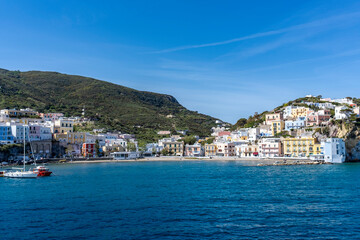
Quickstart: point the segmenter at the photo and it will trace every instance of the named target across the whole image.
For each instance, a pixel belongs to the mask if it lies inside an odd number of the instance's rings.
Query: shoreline
[[[273,166],[296,165],[311,165],[330,164],[315,160],[303,159],[273,159],[247,158],[227,157],[205,158],[178,157],[148,157],[146,158],[137,159],[119,160],[87,160],[67,161],[62,163],[71,164],[81,164],[104,163],[110,163],[133,162],[179,162],[202,161],[227,161],[238,162],[242,163],[247,166]]]
[[[207,162],[214,161],[233,162],[237,162],[242,164],[245,166],[279,166],[302,165],[314,165],[333,164],[318,160],[303,159],[297,158],[270,158],[248,157],[244,158],[234,157],[214,157],[210,158],[206,157],[190,157],[168,156],[161,157],[148,157],[136,159],[116,160],[107,158],[103,159],[99,158],[93,159],[79,159],[75,160],[67,159],[52,159],[45,163],[50,164],[85,164],[108,163],[118,163],[141,162],[189,162],[193,161],[200,162],[202,161]],[[18,165],[3,165],[5,166],[0,166],[0,168],[5,168],[14,167]],[[37,164],[41,165],[42,163]]]

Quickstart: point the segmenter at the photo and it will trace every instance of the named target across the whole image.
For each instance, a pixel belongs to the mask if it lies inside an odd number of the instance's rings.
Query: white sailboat
[[[25,156],[26,152],[26,145],[25,138],[26,140],[25,134],[26,134],[25,130],[25,126],[23,127],[24,131],[24,155],[23,164],[23,168],[15,168],[13,169],[18,169],[18,171],[12,171],[6,172],[2,175],[5,177],[14,178],[35,178],[39,175],[38,174],[37,172],[29,171],[31,170],[26,171],[25,160],[26,160]]]

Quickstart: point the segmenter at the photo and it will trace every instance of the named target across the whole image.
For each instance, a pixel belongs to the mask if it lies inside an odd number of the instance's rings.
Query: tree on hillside
[[[181,140],[185,142],[183,143],[186,144],[192,145],[198,140],[194,137],[196,136],[186,136]]]
[[[215,138],[216,137],[211,137],[207,139],[206,142],[208,144],[212,144]]]
[[[236,122],[235,126],[239,127],[243,127],[247,122],[247,119],[245,118],[241,118]]]
[[[135,143],[132,142],[128,142],[127,145],[127,151],[128,151],[132,152],[137,150],[136,147]]]

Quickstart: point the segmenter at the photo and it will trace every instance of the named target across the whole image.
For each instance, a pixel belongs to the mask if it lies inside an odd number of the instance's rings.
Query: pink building
[[[46,121],[53,121],[57,120],[65,115],[62,113],[41,113],[39,114],[42,119]]]
[[[52,139],[51,127],[40,125],[34,124],[30,124],[29,127],[29,135],[30,141],[50,140]]]
[[[317,112],[309,112],[309,113],[307,117],[306,126],[318,126],[322,125],[327,122],[328,122],[331,116],[330,114],[330,110],[320,110]]]
[[[232,133],[228,131],[221,131],[223,132],[219,132],[218,135],[220,137],[224,136],[228,136]]]
[[[31,141],[37,141],[41,140],[41,136],[40,125],[30,125],[29,128],[29,136]]]
[[[281,112],[279,113],[273,113],[267,114],[265,115],[266,125],[270,125],[273,123],[271,122],[283,120],[283,113]]]

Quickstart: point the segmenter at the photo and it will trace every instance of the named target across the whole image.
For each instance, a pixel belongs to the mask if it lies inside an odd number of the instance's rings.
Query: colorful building
[[[54,125],[54,133],[69,133],[73,132],[74,122],[74,120],[73,119],[63,118],[59,118],[61,119],[55,120]]]
[[[282,120],[278,120],[280,121],[273,121],[271,124],[271,125],[272,136],[276,136],[274,135],[278,134],[284,130],[285,126],[284,121]]]
[[[265,116],[266,125],[273,125],[271,124],[275,121],[279,121],[283,120],[283,113],[281,112],[277,113],[273,113],[267,114]]]
[[[223,157],[235,156],[235,145],[236,144],[227,142],[228,143],[217,143],[217,156],[225,156]]]
[[[14,143],[23,143],[25,138],[25,141],[29,141],[29,127],[25,125],[16,124],[12,124],[10,125],[11,129],[12,135],[14,138]]]
[[[298,157],[308,157],[312,155],[317,155],[321,154],[321,147],[320,143],[317,142],[316,138],[310,137],[305,137],[301,138],[285,138],[282,140],[283,144],[283,152],[285,156]]]
[[[0,125],[0,143],[3,144],[10,144],[14,143],[14,135],[13,137],[11,127],[12,126],[8,125],[3,124],[5,125]]]
[[[30,118],[28,117],[38,117],[38,112],[29,108],[25,108],[27,109],[19,109],[21,110],[13,109],[5,109],[1,110],[1,113],[5,115],[6,117],[13,118],[21,118],[26,117]]]
[[[331,116],[330,111],[331,110],[319,110],[321,111],[313,112],[314,111],[309,112],[308,116],[307,117],[306,126],[320,126],[325,124],[329,121]]]
[[[93,143],[84,143],[83,142],[81,151],[83,156],[86,157],[92,157],[96,156],[96,151],[95,144]]]
[[[62,113],[40,113],[39,116],[45,121],[55,121],[59,119],[60,118],[64,117],[64,114]]]
[[[300,108],[295,108],[291,110],[291,117],[292,117],[296,119],[300,117],[306,117],[308,113],[308,111],[311,109],[303,107],[298,107]]]
[[[205,144],[205,156],[216,156],[217,150],[217,144]]]
[[[302,127],[305,127],[306,123],[306,117],[300,117],[296,120],[291,120],[285,121],[285,130],[288,131],[304,128]]]
[[[263,138],[259,140],[258,145],[259,153],[259,157],[278,157],[283,155],[283,152],[282,143],[280,140],[280,138]]]
[[[183,156],[184,154],[184,142],[180,142],[174,141],[176,142],[163,142],[163,147],[168,150],[170,154],[178,156]]]
[[[185,148],[185,154],[186,156],[190,156],[195,157],[204,156],[204,150],[200,143],[196,143],[193,145],[186,145]]]
[[[77,144],[81,145],[86,142],[86,133],[84,132],[69,132],[64,133],[55,133],[54,135],[54,139],[61,142],[63,145],[70,144]]]

